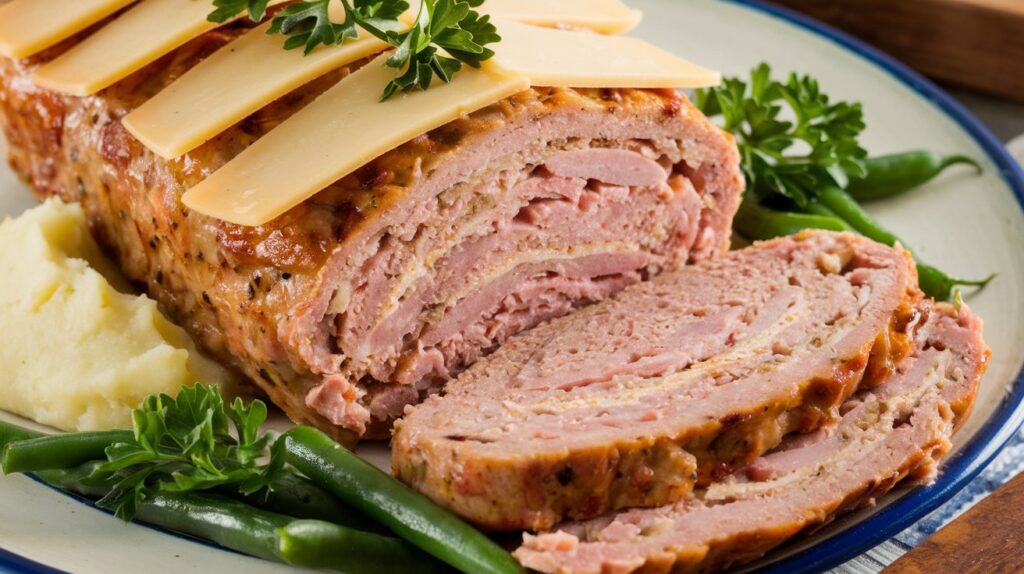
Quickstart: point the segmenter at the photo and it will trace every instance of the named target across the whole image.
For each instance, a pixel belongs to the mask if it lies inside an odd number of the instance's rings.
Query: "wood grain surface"
[[[1019,475],[950,524],[887,568],[883,574],[995,574],[1024,572],[1024,475]]]
[[[1024,0],[772,0],[778,4],[806,13],[852,33],[890,53],[911,66],[936,79],[1024,102]]]

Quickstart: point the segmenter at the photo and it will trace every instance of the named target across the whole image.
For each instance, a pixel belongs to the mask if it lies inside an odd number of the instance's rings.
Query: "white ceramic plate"
[[[980,178],[961,170],[914,193],[870,208],[878,217],[934,263],[958,276],[983,277],[996,270],[1001,274],[989,288],[967,301],[986,320],[986,338],[993,348],[993,359],[970,422],[956,440],[956,451],[938,482],[930,487],[898,492],[884,499],[877,508],[850,515],[811,538],[797,542],[769,557],[767,570],[782,572],[817,571],[837,564],[888,538],[951,496],[982,468],[1021,423],[1024,384],[1017,382],[1024,356],[1024,249],[1024,217],[1020,203],[1024,195],[1024,175],[987,131],[934,86],[896,63],[849,38],[792,15],[745,0],[726,2],[707,0],[629,0],[647,15],[637,34],[686,57],[729,74],[742,74],[761,61],[768,61],[778,73],[794,70],[818,77],[823,89],[837,98],[863,101],[869,128],[863,140],[873,154],[923,148],[978,157],[986,169]],[[49,572],[54,569],[80,573],[136,572],[156,569],[162,572],[281,572],[284,568],[139,525],[124,525],[105,513],[21,476],[0,478],[0,571]],[[6,167],[0,167],[0,215],[16,215],[35,202]],[[379,464],[387,462],[386,452],[378,448],[370,458]]]

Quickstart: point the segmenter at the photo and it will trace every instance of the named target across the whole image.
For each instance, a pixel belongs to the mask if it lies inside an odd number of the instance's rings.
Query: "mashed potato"
[[[130,413],[146,396],[156,393],[175,394],[182,384],[230,382],[231,375],[220,366],[199,354],[188,335],[161,315],[154,301],[145,297],[126,294],[125,284],[88,233],[81,207],[52,200],[0,225],[0,408],[66,431],[131,427]]]

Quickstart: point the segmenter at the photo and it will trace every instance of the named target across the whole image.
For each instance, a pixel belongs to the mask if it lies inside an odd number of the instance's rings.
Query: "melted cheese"
[[[57,91],[80,96],[91,95],[113,84],[173,51],[198,36],[222,25],[206,20],[213,8],[210,2],[195,0],[144,0],[137,5],[58,58],[40,68],[34,75],[34,81],[40,86]],[[271,0],[270,5],[278,4],[285,0]]]
[[[642,19],[642,12],[630,8],[618,0],[486,0],[479,10],[492,16],[545,27],[564,26],[576,28],[585,28],[603,34],[618,34],[626,32],[636,27]]]
[[[721,79],[718,73],[698,66],[637,38],[618,36],[608,36],[530,26],[510,21],[497,21],[502,41],[494,46],[496,53],[492,65],[509,72],[528,76],[534,86],[589,88],[697,88],[717,85]]]
[[[73,36],[135,1],[136,0],[14,0],[0,7],[0,54],[10,58],[22,58],[30,56]]]
[[[383,87],[399,73],[382,65],[386,56],[381,56],[336,85],[311,104],[284,122],[183,196],[183,201],[190,209],[240,225],[262,225],[388,151],[437,127],[528,88],[530,82],[523,75],[499,73],[488,66],[479,70],[468,68],[455,76],[450,84],[435,83],[429,90],[396,95],[385,102],[379,101]]]
[[[271,25],[267,23],[258,27],[209,57],[126,117],[123,122],[127,130],[154,152],[167,159],[176,158],[204,143],[237,122],[291,91],[331,71],[387,49],[387,44],[364,32],[360,38],[340,46],[321,47],[306,56],[299,50],[282,50],[283,36],[268,36],[265,31]]]

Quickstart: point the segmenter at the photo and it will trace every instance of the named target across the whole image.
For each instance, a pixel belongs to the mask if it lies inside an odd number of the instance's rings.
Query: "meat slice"
[[[707,489],[700,498],[654,509],[640,509],[586,522],[569,524],[553,533],[527,537],[515,555],[526,567],[546,573],[573,574],[687,572],[710,572],[753,560],[800,532],[827,523],[840,513],[870,504],[902,480],[931,481],[943,456],[950,450],[950,438],[968,416],[990,353],[981,337],[981,322],[966,309],[925,302],[919,306],[913,353],[900,363],[897,371],[879,386],[856,393],[843,407],[843,418],[811,435],[791,437],[778,449],[732,477]]]
[[[444,396],[428,400],[397,423],[393,446],[393,472],[405,482],[481,526],[493,529],[548,529],[565,518],[589,518],[624,507],[667,505],[751,462],[793,431],[809,432],[832,418],[835,410],[859,385],[883,378],[911,347],[905,331],[920,295],[909,254],[850,234],[810,232],[767,242],[631,287],[611,300],[544,325],[515,338],[446,387]]]
[[[241,32],[241,22],[203,36],[96,97],[67,97],[38,88],[31,81],[32,70],[74,44],[74,40],[30,60],[0,60],[0,122],[10,143],[10,162],[41,197],[56,196],[82,203],[97,238],[110,249],[128,276],[142,285],[213,354],[241,369],[296,421],[320,426],[343,440],[388,436],[391,420],[513,334],[667,270],[717,255],[728,248],[731,222],[743,185],[736,146],[679,92],[659,90],[534,88],[450,123],[389,152],[279,218],[260,227],[240,227],[187,211],[179,196],[361,64],[328,75],[270,105],[184,157],[168,162],[148,151],[122,127],[121,118]]]

